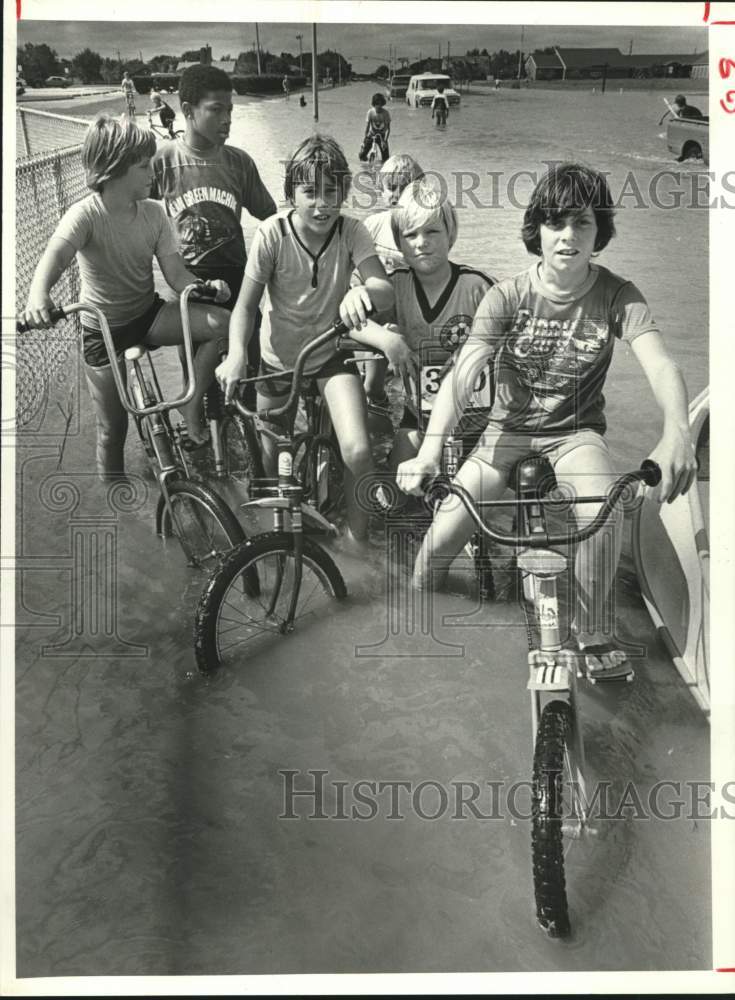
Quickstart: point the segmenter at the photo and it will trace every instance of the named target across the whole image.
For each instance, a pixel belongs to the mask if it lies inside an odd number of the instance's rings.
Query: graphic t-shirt
[[[603,434],[606,428],[603,389],[616,338],[631,342],[638,336],[657,329],[646,301],[636,286],[599,265],[592,265],[587,281],[572,294],[562,296],[542,285],[538,263],[529,269],[494,286],[477,309],[469,340],[494,345],[496,392],[490,419],[507,428],[535,433],[556,433],[588,428]]]
[[[69,242],[76,249],[81,279],[81,299],[99,307],[105,314],[111,327],[122,326],[143,315],[154,303],[153,257],[160,259],[177,253],[176,241],[171,226],[161,205],[148,199],[136,203],[136,216],[130,223],[110,216],[99,194],[94,193],[76,202],[65,214],[53,235]],[[95,317],[87,313],[84,317],[84,326],[97,330],[99,326]]]
[[[245,151],[229,145],[217,147],[206,153],[196,152],[183,141],[167,142],[158,149],[152,161],[154,180],[151,196],[162,200],[169,216],[173,221],[179,239],[180,251],[187,265],[193,269],[201,267],[213,270],[222,267],[245,267],[246,249],[241,223],[242,208],[258,219],[263,220],[276,213],[276,205],[263,183],[253,160]]]
[[[317,254],[311,254],[294,230],[292,219],[293,209],[265,221],[258,229],[253,240],[245,271],[246,276],[266,286],[260,337],[262,357],[266,363],[277,369],[291,368],[302,347],[329,328],[337,318],[341,301],[348,290],[353,269],[377,254],[371,239],[362,222],[347,216],[340,216]],[[308,360],[306,371],[313,372],[335,354],[335,344],[330,343],[316,351]]]
[[[421,410],[425,424],[443,380],[450,370],[452,361],[458,349],[468,338],[477,309],[494,284],[494,280],[481,272],[466,266],[451,262],[451,274],[446,286],[432,306],[429,302],[422,286],[411,269],[397,269],[392,276],[395,298],[393,320],[413,351],[417,352],[419,364]],[[488,414],[492,399],[492,371],[488,368],[478,379],[473,397],[468,408],[480,414]]]
[[[448,107],[447,98],[443,95],[437,94],[433,97],[431,106],[432,110],[447,111]]]

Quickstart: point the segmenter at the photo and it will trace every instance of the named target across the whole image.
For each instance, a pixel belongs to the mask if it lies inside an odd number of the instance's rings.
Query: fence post
[[[17,109],[20,116],[21,130],[24,147],[24,156],[30,156],[31,154],[30,146],[28,138],[25,109]]]

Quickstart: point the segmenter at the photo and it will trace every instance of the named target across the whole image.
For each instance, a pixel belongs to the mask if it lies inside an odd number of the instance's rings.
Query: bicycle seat
[[[550,462],[545,456],[531,455],[518,461],[511,472],[510,482],[514,484],[515,492],[520,495],[531,494],[541,497],[550,493],[557,485],[555,474]]]
[[[145,345],[139,344],[140,345],[135,345],[125,350],[124,354],[125,360],[130,361],[139,360],[147,354],[148,349]]]

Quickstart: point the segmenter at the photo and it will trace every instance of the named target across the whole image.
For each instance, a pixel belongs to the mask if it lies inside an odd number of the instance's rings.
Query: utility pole
[[[632,55],[633,51],[633,47],[634,41],[632,37],[630,40],[629,46],[629,50],[628,55]]]
[[[519,51],[519,57],[517,74],[517,78],[519,81],[521,77],[522,59],[523,55],[524,37],[524,28],[522,25],[521,32],[521,45]]]
[[[317,26],[315,22],[312,25],[312,88],[314,111],[314,121],[318,121],[318,104],[317,49]]]
[[[303,76],[302,44],[303,34],[300,33],[295,36],[299,43],[299,58],[300,72]]]
[[[256,21],[255,25],[256,39],[256,47],[257,69],[257,73],[259,77],[261,74],[260,43],[259,38],[259,31],[258,24]]]

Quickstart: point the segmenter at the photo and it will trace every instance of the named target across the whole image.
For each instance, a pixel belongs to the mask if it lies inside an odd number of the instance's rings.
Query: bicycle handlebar
[[[255,412],[247,408],[240,398],[233,397],[234,404],[241,414],[250,418],[257,417],[264,421],[288,414],[297,405],[304,376],[304,368],[308,357],[331,340],[339,339],[338,348],[346,350],[355,349],[360,350],[371,349],[367,346],[349,338],[349,327],[339,318],[332,326],[302,348],[297,356],[292,369],[283,371],[277,371],[267,375],[259,375],[252,379],[241,380],[241,385],[253,381],[262,382],[291,376],[292,380],[288,398],[283,405]]]
[[[485,523],[480,512],[481,506],[517,507],[518,499],[476,503],[472,496],[460,485],[450,481],[444,474],[434,477],[427,477],[421,484],[426,497],[431,500],[441,501],[450,495],[458,496],[478,528],[485,536],[502,545],[535,548],[576,543],[589,538],[602,528],[626,489],[634,483],[641,482],[648,486],[656,486],[661,480],[661,470],[656,462],[646,458],[638,470],[626,473],[617,478],[606,497],[578,497],[568,502],[573,505],[594,502],[603,503],[595,518],[588,525],[562,534],[550,534],[544,531],[531,534],[520,532],[506,532]]]
[[[90,303],[80,302],[72,303],[49,310],[50,322],[55,324],[74,314],[86,312],[94,316],[98,322],[108,356],[115,385],[122,405],[127,412],[136,417],[140,417],[168,411],[186,404],[192,399],[196,390],[196,378],[193,361],[193,350],[188,305],[189,296],[195,291],[202,299],[209,300],[214,298],[216,291],[205,287],[199,281],[186,286],[180,297],[180,307],[185,363],[186,388],[183,396],[169,401],[165,401],[146,407],[137,407],[121,377],[117,360],[117,353],[106,316],[98,307]],[[21,334],[36,328],[20,319],[16,324],[16,331]]]

